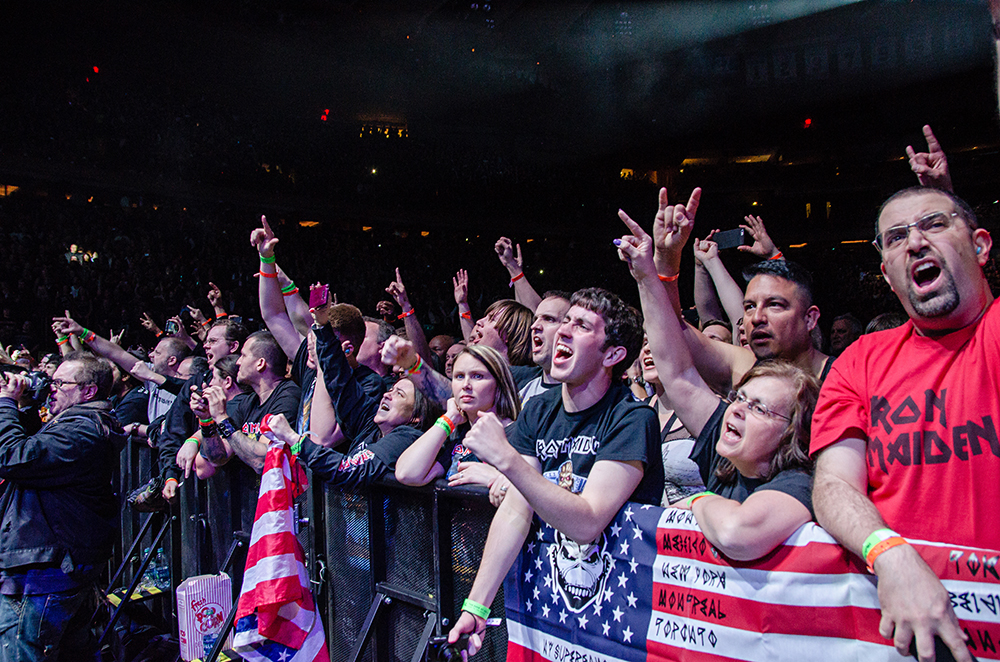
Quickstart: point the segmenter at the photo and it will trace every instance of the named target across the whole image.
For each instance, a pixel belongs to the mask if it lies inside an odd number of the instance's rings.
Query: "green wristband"
[[[892,530],[887,528],[883,528],[875,531],[867,537],[863,544],[862,551],[862,558],[867,558],[870,551],[874,547],[879,543],[889,538],[899,536],[899,534]]]
[[[686,504],[689,508],[693,506],[694,502],[701,498],[709,496],[716,495],[714,492],[706,490],[695,494],[687,498]]]
[[[484,619],[488,619],[490,614],[490,608],[469,599],[465,599],[462,606],[462,611],[465,611],[473,615]]]
[[[266,257],[262,255],[259,255],[260,262],[266,264],[273,264],[276,260],[275,256]]]
[[[182,443],[193,443],[198,447],[200,447],[200,442],[195,438],[192,437],[187,439]]]

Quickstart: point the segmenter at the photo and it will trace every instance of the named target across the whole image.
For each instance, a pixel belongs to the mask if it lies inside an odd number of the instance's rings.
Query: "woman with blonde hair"
[[[395,472],[396,480],[408,485],[424,485],[442,476],[447,476],[451,485],[479,485],[491,487],[501,475],[496,469],[479,461],[462,443],[465,435],[481,414],[494,413],[506,427],[520,414],[520,400],[509,369],[499,351],[484,345],[469,345],[460,352],[454,361],[452,381],[452,397],[448,400],[446,413],[399,457]]]

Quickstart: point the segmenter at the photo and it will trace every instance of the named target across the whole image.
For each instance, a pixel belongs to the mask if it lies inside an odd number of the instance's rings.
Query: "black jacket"
[[[0,522],[0,570],[32,564],[51,564],[70,574],[76,566],[101,564],[109,558],[119,523],[119,505],[111,483],[119,452],[124,446],[126,438],[107,401],[94,401],[70,407],[44,426],[34,436],[27,436],[19,420],[17,410],[9,399],[0,399]]]

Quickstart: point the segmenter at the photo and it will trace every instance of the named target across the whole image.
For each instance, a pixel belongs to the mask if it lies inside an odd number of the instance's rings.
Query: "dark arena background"
[[[212,311],[205,298],[210,282],[222,289],[223,307],[258,329],[257,258],[247,239],[263,213],[276,230],[281,265],[300,283],[327,282],[337,298],[373,315],[398,267],[430,336],[459,331],[451,281],[457,269],[467,269],[473,315],[511,291],[493,245],[503,235],[520,244],[526,271],[537,291],[602,286],[639,305],[635,284],[611,243],[624,233],[619,207],[649,228],[660,186],[679,202],[697,185],[704,190],[694,235],[738,227],[746,214],[760,215],[785,257],[808,266],[815,274],[824,335],[835,316],[851,313],[865,324],[878,313],[903,310],[880,275],[878,254],[870,244],[877,207],[891,192],[917,183],[904,154],[908,145],[925,152],[922,125],[930,125],[949,158],[956,193],[973,204],[983,226],[995,232],[1000,216],[1000,136],[990,15],[985,3],[968,0],[813,0],[613,2],[382,0],[88,0],[50,3],[7,0],[0,16],[0,344],[38,357],[56,349],[50,319],[66,310],[104,337],[123,329],[122,347],[155,342],[138,320],[144,312],[160,325],[188,304]],[[406,491],[385,484],[362,497],[316,486],[302,505],[305,542],[334,660],[349,659],[375,595],[389,598],[359,659],[409,661],[425,629],[454,618],[472,579],[492,509],[482,492]],[[188,576],[220,569],[242,510],[226,489],[197,487],[190,480],[164,540],[171,551],[173,586]],[[123,456],[122,489],[139,487],[149,475],[148,449],[132,449]],[[176,636],[175,607],[152,600],[150,623]],[[127,511],[117,562],[146,518]],[[684,258],[682,304],[692,306],[690,249]],[[753,259],[730,249],[723,257],[734,274]],[[481,659],[504,659],[503,641],[496,640]],[[986,269],[995,292],[1000,279],[992,261]],[[254,508],[252,486],[241,514]],[[440,561],[424,567],[431,549]]]

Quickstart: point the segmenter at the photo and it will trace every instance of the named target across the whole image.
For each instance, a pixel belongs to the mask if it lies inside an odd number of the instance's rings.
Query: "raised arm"
[[[291,321],[299,335],[304,338],[308,335],[313,321],[307,302],[300,293],[299,289],[281,267],[276,264],[279,284],[283,295],[285,309]],[[333,297],[336,302],[336,293]]]
[[[320,413],[320,420],[313,418],[311,428],[322,441],[322,445],[334,446],[345,436],[353,442],[371,425],[378,408],[378,400],[367,394],[356,379],[352,379],[353,373],[341,343],[322,315],[327,306],[317,313],[317,322],[324,321],[323,325],[316,331],[316,342],[317,366],[320,372],[317,376],[317,392],[322,387],[330,403],[330,409],[320,412],[313,410],[312,417]],[[324,405],[322,398],[318,401],[314,393],[314,403]],[[329,420],[330,413],[334,414],[334,420]]]
[[[257,251],[260,259],[258,291],[259,304],[262,317],[267,327],[287,356],[294,357],[304,337],[298,331],[287,313],[282,290],[279,284],[278,272],[274,250],[279,240],[274,234],[265,216],[261,215],[261,227],[253,230],[250,236],[250,243]]]
[[[717,254],[717,245],[709,239],[719,230],[712,230],[704,240],[695,239],[693,243],[695,261],[694,280],[694,296],[696,309],[702,323],[707,320],[724,320],[729,317],[723,307],[711,277],[703,262],[711,252]]]
[[[510,276],[510,281],[513,286],[516,300],[530,309],[534,312],[537,308],[542,299],[527,279],[526,275],[523,270],[523,260],[519,243],[516,247],[516,257],[511,240],[502,236],[495,244],[495,250],[502,264],[507,270]]]
[[[430,361],[432,356],[425,333],[413,307],[409,300],[405,286],[402,281],[398,266],[395,271],[396,279],[386,288],[386,292],[390,294],[402,310],[401,317],[403,318],[408,340],[412,342],[415,350],[424,361]]]
[[[700,260],[704,267],[705,272],[710,279],[714,290],[718,293],[719,299],[732,326],[734,335],[738,335],[737,322],[743,317],[743,291],[729,273],[718,254],[717,244],[707,238],[703,240],[695,240],[695,251],[696,259]]]
[[[631,232],[616,241],[620,258],[628,264],[630,272],[637,282],[649,346],[664,392],[664,396],[686,429],[697,435],[703,429],[718,405],[718,399],[699,374],[683,336],[686,324],[677,316],[669,299],[668,287],[677,288],[674,281],[662,282],[654,262],[653,239],[623,211],[619,211],[619,216]],[[679,254],[694,224],[683,206],[679,205],[664,213],[661,241],[665,268],[675,269],[670,264],[679,265]]]
[[[908,145],[905,150],[911,169],[917,177],[921,186],[939,188],[953,193],[953,186],[946,156],[929,125],[924,125],[923,131],[927,144],[928,152],[916,153],[912,146]]]
[[[91,331],[86,330],[70,316],[69,311],[65,311],[65,317],[53,317],[53,324],[58,326],[63,336],[76,335],[95,353],[114,362],[126,372],[130,372],[134,366],[139,360],[117,345]]]
[[[227,311],[222,306],[222,292],[216,284],[209,282],[210,288],[206,296],[209,302],[213,307],[214,314],[217,319],[228,316]]]
[[[383,363],[403,368],[413,383],[425,396],[439,404],[442,408],[446,408],[448,399],[452,397],[451,380],[434,370],[427,362],[420,359],[410,342],[394,335],[388,338],[382,349],[382,359]]]
[[[315,387],[313,392],[310,417],[310,430],[314,443],[323,447],[330,448],[336,447],[346,440],[337,420],[336,411],[326,385],[322,367],[318,365]]]
[[[468,277],[467,273],[464,269],[460,269],[453,278],[454,295],[459,315],[459,321],[464,341],[468,343],[474,326],[474,322],[472,318],[471,311],[468,301]]]
[[[702,377],[710,386],[723,393],[727,392],[735,381],[734,376],[743,374],[755,361],[752,352],[738,347],[725,345],[714,341],[686,323],[683,327],[683,337]],[[695,187],[686,205],[669,205],[666,189],[662,187],[659,194],[659,208],[653,224],[654,260],[658,274],[664,282],[675,312],[680,319],[680,309],[676,278],[679,273],[682,246],[664,243],[674,238],[665,230],[677,209],[693,224],[700,201],[701,189]]]

